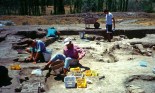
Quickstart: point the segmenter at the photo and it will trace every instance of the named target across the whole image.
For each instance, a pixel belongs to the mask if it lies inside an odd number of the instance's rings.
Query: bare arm
[[[36,52],[36,54],[34,58],[34,62],[36,62],[36,61],[39,57],[40,53],[38,52]]]
[[[115,18],[114,17],[112,18],[113,22],[114,30],[115,28]]]
[[[78,53],[79,51],[79,56],[78,60],[82,59],[85,55],[86,54],[85,50],[77,46],[76,46]]]

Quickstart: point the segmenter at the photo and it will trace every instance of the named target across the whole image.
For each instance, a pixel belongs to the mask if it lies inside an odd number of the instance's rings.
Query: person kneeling
[[[43,53],[47,52],[46,51],[46,47],[43,41],[39,40],[31,40],[31,39],[25,42],[29,45],[27,46],[31,46],[28,48],[26,48],[26,51],[31,54],[30,55],[27,59],[26,57],[26,61],[33,61],[33,63],[39,62],[38,61],[42,62],[46,61],[44,59]]]

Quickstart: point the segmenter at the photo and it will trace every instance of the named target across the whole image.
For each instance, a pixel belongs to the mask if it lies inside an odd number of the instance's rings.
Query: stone
[[[144,93],[146,92],[142,89],[141,88],[141,87],[133,85],[129,85],[127,88],[127,93]]]
[[[135,46],[138,50],[139,48],[139,50],[142,54],[146,52],[146,51],[143,46],[142,44],[135,44]]]

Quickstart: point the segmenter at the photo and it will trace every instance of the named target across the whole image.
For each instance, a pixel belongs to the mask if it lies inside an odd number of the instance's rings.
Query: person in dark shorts
[[[113,32],[112,27],[114,27],[115,30],[115,20],[112,13],[110,12],[108,11],[110,10],[105,9],[104,12],[104,14],[106,14],[105,18],[106,20],[106,32],[108,41],[111,42],[111,40],[113,37]],[[114,26],[112,26],[112,25],[113,25]]]

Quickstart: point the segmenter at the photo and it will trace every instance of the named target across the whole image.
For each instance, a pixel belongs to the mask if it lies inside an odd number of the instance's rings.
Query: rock
[[[152,46],[152,49],[155,50],[155,46]]]
[[[148,56],[152,56],[152,53],[148,52],[144,53]]]
[[[120,39],[121,38],[127,39],[127,36],[123,35],[120,35]]]
[[[113,40],[116,41],[121,41],[121,38],[119,37],[113,37]]]
[[[92,80],[86,79],[88,80],[86,80],[88,84],[92,84],[93,83]]]
[[[145,91],[138,86],[133,85],[129,85],[127,88],[127,93],[145,93]]]
[[[43,31],[43,29],[41,28],[36,29],[39,31]]]
[[[138,44],[142,44],[142,42],[138,41],[134,42],[136,41],[131,41],[130,44],[133,45]]]
[[[143,55],[146,51],[143,46],[142,44],[135,44],[135,48],[137,48]]]
[[[13,49],[25,49],[27,46],[27,44],[20,45],[13,43],[12,46]]]
[[[100,42],[96,42],[96,45],[100,45]]]
[[[46,36],[46,32],[44,31],[37,31],[36,36],[38,38],[44,38],[42,37]]]
[[[150,80],[155,80],[155,77],[153,76],[146,75],[148,76],[144,75],[142,75],[139,77],[143,80],[152,81]]]
[[[128,45],[126,44],[121,43],[120,42],[119,47],[123,49],[128,49]]]
[[[113,63],[109,57],[107,58],[106,59],[105,57],[104,62],[110,63]]]
[[[98,36],[96,36],[95,40],[104,40],[104,37]]]
[[[91,36],[93,37],[88,37],[85,39],[91,40],[89,41],[94,41],[95,40],[95,36]]]
[[[155,43],[151,42],[142,42],[142,44],[145,48],[154,46],[155,44]]]
[[[25,76],[20,76],[19,79],[20,83],[24,83],[22,82],[26,81]]]
[[[1,33],[0,36],[0,42],[4,40],[5,40],[6,36],[7,38],[8,33]]]
[[[104,59],[103,58],[99,58],[98,60],[97,58],[97,61],[102,62],[104,62]]]
[[[15,92],[21,92],[22,88],[23,87],[16,87],[15,90]]]
[[[145,49],[148,50],[146,51],[152,53],[152,50],[149,48]]]
[[[100,80],[105,78],[104,74],[103,76],[100,76],[99,79]]]
[[[94,50],[96,49],[94,48],[90,46],[91,47],[83,47],[83,49],[87,49]]]

